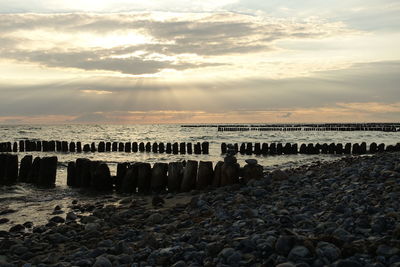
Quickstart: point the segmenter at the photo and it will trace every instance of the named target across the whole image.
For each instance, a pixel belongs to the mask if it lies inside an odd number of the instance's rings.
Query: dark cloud
[[[314,38],[331,35],[344,30],[340,28],[333,30],[330,25],[293,22],[289,20],[283,21],[260,21],[251,16],[229,13],[212,14],[192,17],[186,14],[165,20],[159,20],[146,13],[114,14],[88,14],[73,13],[69,14],[5,14],[0,17],[0,33],[8,36],[0,50],[0,56],[13,59],[19,61],[32,62],[51,67],[69,67],[87,70],[105,70],[131,74],[144,74],[155,73],[167,68],[179,70],[222,65],[218,62],[194,62],[168,61],[148,57],[153,53],[169,56],[178,56],[184,54],[196,54],[204,57],[237,54],[261,52],[274,50],[273,42],[280,39],[289,38]],[[92,33],[99,36],[104,36],[109,33],[116,34],[126,34],[133,31],[149,36],[153,41],[145,44],[115,47],[108,49],[99,49],[87,50],[87,48],[66,47],[58,48],[34,49],[30,47],[30,42],[39,40],[32,40],[32,36],[20,34],[21,31],[28,31],[41,30],[49,35],[53,33],[61,33],[73,36],[80,33]],[[139,56],[126,58],[122,57],[129,53],[139,52],[143,53]],[[39,41],[47,46],[47,39]]]
[[[218,63],[195,63],[151,60],[141,57],[135,57],[119,58],[109,57],[107,50],[102,50],[67,52],[55,50],[50,50],[32,51],[28,52],[19,50],[15,50],[3,55],[3,57],[19,61],[39,63],[41,65],[49,67],[76,68],[86,70],[100,70],[113,71],[122,73],[135,75],[156,73],[164,69],[173,69],[180,70],[225,65]]]

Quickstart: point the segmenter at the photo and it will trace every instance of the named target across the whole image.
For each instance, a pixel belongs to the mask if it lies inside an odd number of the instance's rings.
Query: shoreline
[[[64,213],[54,216],[48,226],[33,227],[33,233],[10,232],[0,231],[0,263],[5,266],[19,266],[25,263],[37,264],[43,263],[48,266],[129,266],[133,263],[142,263],[134,266],[153,265],[187,266],[191,264],[209,266],[273,266],[287,263],[280,266],[293,266],[297,263],[309,264],[301,266],[321,266],[328,264],[335,266],[396,266],[400,265],[400,203],[400,152],[386,153],[369,156],[346,157],[332,162],[316,163],[280,172],[267,172],[262,180],[251,180],[248,184],[222,187],[209,191],[196,191],[178,194],[171,198],[163,196],[166,203],[164,208],[151,207],[151,197],[115,197],[109,203],[106,198],[103,203],[76,203],[64,208]]]

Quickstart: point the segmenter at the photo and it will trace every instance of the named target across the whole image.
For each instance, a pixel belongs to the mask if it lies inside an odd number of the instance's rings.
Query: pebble
[[[27,224],[17,226],[10,232],[0,230],[0,262],[10,262],[12,266],[22,266],[28,261],[34,266],[199,266],[221,266],[338,267],[381,267],[385,266],[399,267],[400,211],[400,185],[398,181],[400,166],[400,154],[380,153],[373,156],[346,157],[335,162],[317,162],[293,169],[279,170],[267,173],[259,180],[203,191],[193,190],[188,193],[171,194],[169,199],[165,193],[160,198],[168,199],[168,206],[159,210],[151,207],[151,198],[146,199],[136,195],[120,198],[112,196],[103,196],[114,200],[117,205],[106,205],[104,200],[88,203],[73,204],[66,212],[66,223],[61,216],[54,216],[47,225],[34,227],[30,232]],[[176,198],[182,203],[168,207]]]

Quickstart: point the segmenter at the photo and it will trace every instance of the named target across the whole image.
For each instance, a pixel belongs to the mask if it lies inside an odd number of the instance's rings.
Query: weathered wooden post
[[[243,155],[244,154],[246,153],[246,144],[245,143],[241,143],[239,150],[239,153]]]
[[[386,144],[382,143],[378,145],[378,152],[384,152],[385,150],[385,145]]]
[[[92,142],[90,147],[90,151],[92,152],[96,152],[96,144],[93,142]]]
[[[221,154],[226,154],[227,148],[227,144],[225,143],[221,143]]]
[[[140,163],[138,166],[138,182],[137,180],[138,192],[141,193],[147,193],[150,191],[151,179],[151,165],[148,163]]]
[[[195,188],[196,184],[197,171],[198,163],[197,161],[189,160],[188,160],[184,169],[183,179],[182,180],[181,187],[181,191],[186,192],[190,191]]]
[[[336,144],[336,149],[335,150],[336,154],[343,154],[343,145],[341,143],[337,143],[339,144]]]
[[[62,142],[60,141],[56,141],[56,151],[58,152],[62,152]]]
[[[137,151],[138,153],[138,143],[137,142],[133,142],[132,145],[132,152],[136,153]]]
[[[124,150],[124,143],[123,142],[119,142],[118,147],[118,152],[123,152]]]
[[[42,150],[42,145],[41,141],[37,141],[36,144],[36,151],[41,152]]]
[[[126,142],[125,145],[125,151],[126,153],[130,153],[131,151],[131,144],[132,146],[131,142]]]
[[[168,168],[168,164],[166,163],[155,163],[152,169],[151,176],[151,190],[156,193],[164,192],[166,189],[167,182],[168,180],[167,176]]]
[[[18,146],[17,142],[14,142],[13,145],[13,152],[18,152]]]
[[[69,147],[69,151],[71,152],[75,152],[76,150],[75,142],[70,142]]]
[[[91,181],[91,172],[90,170],[91,162],[89,159],[83,158],[78,158],[76,161],[76,186],[79,187],[90,187]]]
[[[130,166],[129,163],[125,162],[123,163],[118,163],[117,165],[117,169],[116,176],[114,182],[116,190],[116,191],[120,192],[124,192],[125,189],[123,185],[123,181],[127,171],[128,167]],[[126,189],[129,191],[130,191],[130,189]],[[126,192],[129,193],[131,192]]]
[[[156,142],[154,142],[152,146],[152,151],[153,153],[157,153],[158,151],[158,143]]]
[[[307,154],[307,145],[305,144],[301,144],[300,149],[300,154]]]
[[[19,150],[20,152],[24,152],[25,150],[25,142],[22,140],[20,140],[19,143]]]
[[[179,144],[179,150],[180,154],[186,154],[186,143],[182,142]]]
[[[269,153],[273,155],[277,153],[276,144],[275,143],[271,143],[269,146]]]
[[[168,188],[168,192],[179,192],[183,176],[183,166],[181,162],[170,162],[168,166],[168,180],[167,184]]]
[[[87,153],[88,152],[90,152],[90,145],[89,144],[85,144],[83,147],[83,151]]]
[[[102,141],[100,143],[99,141],[98,148],[98,152],[103,153],[101,152],[105,152],[106,148],[105,150],[105,143],[106,142]]]
[[[151,152],[151,143],[149,142],[147,142],[145,146],[146,153],[147,152]]]
[[[63,141],[61,142],[62,148],[62,152],[68,152],[69,150],[68,146],[68,142],[67,141]]]
[[[111,152],[111,146],[112,146],[111,142],[106,142],[106,149],[105,147],[106,152]]]
[[[267,155],[269,150],[268,143],[264,143],[263,142],[262,147],[261,151],[262,149],[262,154],[265,155]]]
[[[376,153],[378,151],[378,147],[376,143],[374,142],[370,144],[370,148],[369,152],[372,153]]]
[[[33,158],[32,155],[26,155],[21,159],[20,166],[19,176],[18,181],[21,182],[27,182],[29,173],[30,173],[32,166],[32,162]]]
[[[54,157],[43,157],[40,161],[40,167],[39,172],[38,185],[46,187],[51,187],[55,186],[57,169],[57,164],[58,160],[57,157],[53,156]]]
[[[197,175],[196,184],[196,188],[199,189],[206,189],[212,182],[214,174],[213,170],[213,166],[211,161],[200,161]]]
[[[117,152],[118,150],[118,142],[113,142],[112,145],[112,152]]]
[[[221,175],[222,165],[225,163],[222,161],[218,161],[216,165],[215,166],[214,170],[214,174],[212,182],[212,186],[217,187],[219,187],[221,184]]]
[[[121,172],[120,174],[122,178],[121,179],[121,185],[117,187],[119,192],[126,193],[136,193],[138,182],[138,171],[140,163],[134,163],[128,167],[126,163],[120,165],[121,167]]]
[[[167,154],[171,154],[172,152],[172,147],[171,143],[167,143],[166,148],[166,152]]]
[[[176,141],[174,144],[173,142],[172,149],[173,154],[178,154],[179,149],[178,144]]]
[[[194,144],[194,154],[198,155],[201,154],[201,146],[200,142],[196,142],[198,143]]]
[[[202,142],[201,145],[201,150],[203,154],[208,155],[209,153],[209,142],[205,141],[206,142]]]
[[[193,152],[192,143],[187,143],[187,152],[188,154],[192,154]]]
[[[79,140],[76,144],[76,151],[79,153],[83,152],[82,151],[82,144]]]
[[[53,152],[56,151],[56,143],[53,139],[52,141],[49,141],[49,151]]]
[[[28,175],[27,181],[28,183],[37,184],[39,178],[40,164],[41,158],[39,157],[35,157],[32,163],[32,166],[30,171]]]
[[[67,168],[67,185],[72,187],[76,187],[77,185],[77,178],[76,163],[74,162],[69,162]]]
[[[164,153],[165,151],[165,147],[164,143],[159,143],[158,148],[159,153]]]
[[[283,147],[282,143],[278,143],[276,147],[276,152],[278,155],[282,155],[283,153]]]
[[[113,189],[113,185],[109,168],[107,164],[102,162],[101,161],[95,170],[91,180],[91,187],[97,190],[105,191],[109,191]]]
[[[345,146],[344,150],[344,154],[351,154],[351,147],[352,147],[351,143],[346,143]]]
[[[140,142],[139,145],[139,150],[140,152],[144,152],[145,150],[145,146],[143,142]]]

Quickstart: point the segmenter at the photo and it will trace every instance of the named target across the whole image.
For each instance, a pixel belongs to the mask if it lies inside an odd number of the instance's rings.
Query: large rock
[[[168,180],[167,185],[169,193],[170,192],[176,192],[180,191],[181,181],[182,183],[183,171],[183,164],[180,162],[170,162],[168,166]]]
[[[263,178],[263,167],[260,165],[256,163],[257,164],[246,164],[243,169],[243,179],[247,182],[252,179],[259,179]]]
[[[147,193],[150,191],[151,177],[151,165],[148,163],[140,163],[138,166],[138,183],[137,181],[138,191],[140,193]]]
[[[196,188],[199,189],[204,189],[211,185],[213,178],[214,173],[213,170],[213,166],[211,161],[200,161],[197,175]]]
[[[158,193],[166,190],[167,180],[168,164],[166,163],[155,163],[152,169],[151,184],[151,190],[154,192]]]
[[[32,155],[27,155],[23,157],[20,164],[19,178],[19,182],[27,182],[29,173],[30,173],[32,167],[32,163],[33,159]]]
[[[271,173],[272,177],[273,180],[280,181],[287,180],[289,177],[285,172],[279,169],[275,170]]]
[[[197,171],[198,163],[197,161],[189,160],[188,160],[184,169],[184,173],[181,185],[181,191],[186,192],[193,190],[195,188],[196,184]]]
[[[40,167],[39,174],[38,185],[42,186],[49,187],[55,186],[57,170],[57,166],[58,160],[56,156],[52,156],[54,157],[43,157],[40,162]]]

